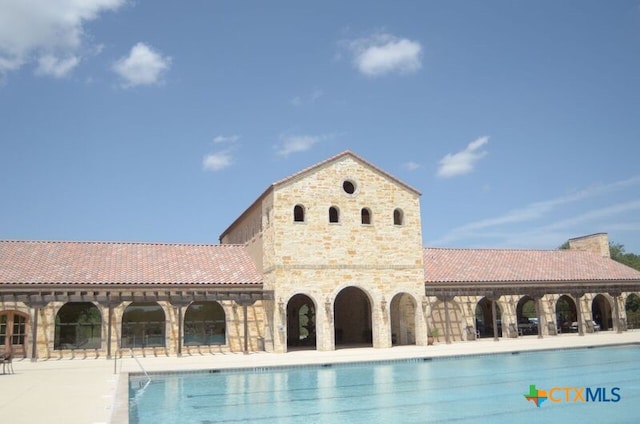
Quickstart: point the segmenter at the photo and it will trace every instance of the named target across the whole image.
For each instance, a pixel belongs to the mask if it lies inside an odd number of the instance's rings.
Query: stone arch
[[[449,334],[449,341],[460,341],[464,340],[463,335],[464,313],[459,303],[454,300],[448,299],[446,305],[442,299],[439,299],[431,305],[431,310],[430,317],[431,321],[428,328],[429,334],[433,334],[434,329],[437,332],[436,341],[441,341],[445,340],[448,331]],[[447,330],[447,314],[449,317],[449,325]]]
[[[491,304],[492,302],[487,297],[483,297],[476,305],[475,312],[475,324],[478,337],[495,337],[493,322],[493,313]],[[502,337],[502,312],[498,302],[495,302],[496,318],[498,337]]]
[[[100,311],[96,305],[91,302],[66,302],[58,311],[55,316],[54,345],[54,350],[71,349],[98,349],[101,347],[102,335],[102,316]]]
[[[538,317],[536,313],[535,300],[530,295],[524,295],[518,302],[516,308],[517,326],[519,335],[529,335],[538,334]]]
[[[301,347],[316,348],[316,305],[312,298],[304,294],[296,294],[289,299],[286,309],[287,333],[287,347]]]
[[[392,299],[390,305],[391,334],[392,340],[392,345],[416,345],[416,311],[417,303],[411,294],[405,293],[397,293]]]
[[[184,317],[184,328],[183,337],[185,346],[199,346],[222,345],[226,344],[226,314],[221,304],[215,301],[198,301],[190,303],[187,308]]]
[[[363,290],[354,286],[348,286],[340,291],[336,296],[334,303],[334,317],[335,345],[357,344],[362,345],[372,346],[372,310],[371,301],[367,293]]]
[[[640,328],[640,297],[637,293],[632,293],[627,296],[625,303],[625,309],[627,324],[627,328],[631,329],[634,328]]]
[[[607,297],[601,294],[598,294],[593,298],[591,310],[592,314],[592,318],[594,322],[600,326],[600,330],[610,330],[613,328],[612,307],[611,303]]]
[[[558,332],[566,333],[572,331],[572,323],[577,322],[577,308],[574,299],[567,295],[562,295],[557,299],[555,309]]]
[[[166,324],[165,312],[161,306],[156,302],[133,302],[125,308],[122,318],[121,348],[154,347],[165,347],[166,343]]]

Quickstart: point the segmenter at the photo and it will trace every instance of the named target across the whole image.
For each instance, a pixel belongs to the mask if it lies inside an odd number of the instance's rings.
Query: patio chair
[[[6,374],[7,370],[12,374],[14,374],[14,370],[12,364],[12,352],[8,352],[1,356],[0,357],[0,362],[2,363],[3,373],[4,374]]]

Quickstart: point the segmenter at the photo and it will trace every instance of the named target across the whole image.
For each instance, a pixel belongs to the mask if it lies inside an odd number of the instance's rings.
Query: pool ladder
[[[133,350],[131,350],[131,355],[134,359],[144,374],[147,379],[147,386],[151,381],[151,379],[149,375],[141,363],[138,359],[133,352]]]

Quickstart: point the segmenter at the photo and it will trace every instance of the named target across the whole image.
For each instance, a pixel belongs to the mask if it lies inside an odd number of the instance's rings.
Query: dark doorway
[[[334,304],[334,311],[335,345],[355,345],[372,346],[372,326],[371,307],[369,299],[363,290],[355,287],[347,287],[337,294]]]
[[[316,348],[316,308],[314,303],[311,298],[303,294],[297,294],[290,299],[287,305],[287,347],[304,347],[314,349]]]

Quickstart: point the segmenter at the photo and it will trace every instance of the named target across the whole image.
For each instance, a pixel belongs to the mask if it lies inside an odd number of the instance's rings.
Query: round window
[[[343,183],[343,189],[346,193],[351,194],[353,194],[354,193],[356,189],[355,185],[352,181],[346,180]]]

